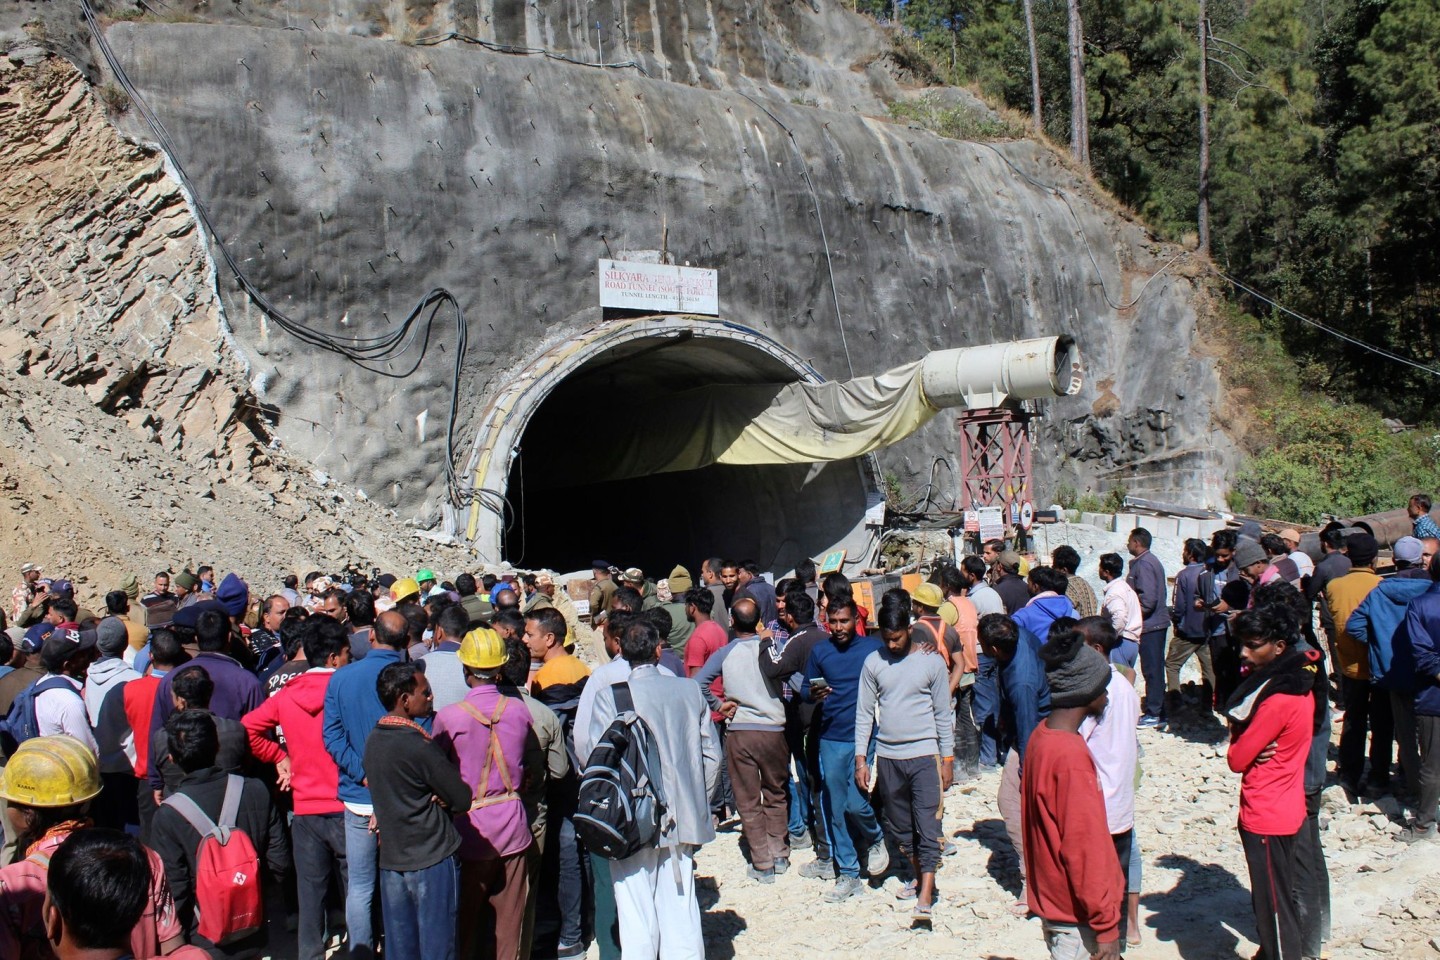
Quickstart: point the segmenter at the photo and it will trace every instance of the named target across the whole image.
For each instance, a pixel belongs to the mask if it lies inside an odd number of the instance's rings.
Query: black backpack
[[[651,729],[635,712],[628,683],[623,682],[613,686],[617,714],[592,751],[582,773],[573,821],[575,830],[590,851],[613,861],[629,857],[641,850],[658,844],[666,827],[674,822],[667,810],[660,778],[661,766],[658,749]]]

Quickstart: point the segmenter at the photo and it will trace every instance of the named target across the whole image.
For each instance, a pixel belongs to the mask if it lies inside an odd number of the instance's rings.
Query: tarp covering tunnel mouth
[[[503,539],[503,555],[512,562],[575,570],[588,567],[597,549],[613,562],[640,566],[658,579],[679,562],[698,579],[700,559],[713,555],[755,560],[766,569],[781,572],[852,537],[876,491],[867,463],[857,458],[821,463],[745,465],[709,464],[696,469],[638,472],[625,466],[664,461],[677,442],[659,428],[680,397],[696,389],[772,392],[800,377],[788,364],[747,343],[703,337],[637,339],[600,352],[555,386],[537,407],[523,435],[510,472],[506,496],[511,508]]]

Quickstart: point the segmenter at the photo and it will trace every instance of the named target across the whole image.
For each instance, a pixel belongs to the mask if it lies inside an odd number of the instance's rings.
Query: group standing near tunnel
[[[892,893],[923,931],[946,906],[944,859],[957,850],[943,801],[957,782],[988,782],[1024,879],[1012,913],[1036,918],[1051,958],[1113,957],[1139,944],[1144,832],[1135,811],[1143,738],[1207,728],[1226,738],[1229,767],[1241,776],[1236,809],[1262,960],[1323,957],[1329,934],[1330,896],[1318,796],[1331,777],[1353,795],[1392,795],[1415,815],[1399,841],[1434,842],[1440,784],[1440,535],[1417,496],[1413,534],[1396,540],[1385,568],[1374,535],[1336,525],[1320,532],[1318,557],[1300,551],[1301,533],[1244,527],[1184,542],[1181,569],[1166,572],[1144,527],[1128,534],[1128,556],[1100,554],[1098,596],[1068,544],[1042,559],[996,540],[867,606],[852,580],[806,561],[773,585],[756,563],[713,557],[658,578],[596,560],[586,597],[552,574],[493,567],[444,579],[428,568],[401,577],[376,571],[282,576],[262,597],[237,572],[160,571],[145,592],[135,576],[94,598],[27,562],[5,608],[0,670],[6,846],[0,860],[0,957],[19,958],[257,957],[280,948],[316,960],[336,949],[353,958],[701,958],[706,952],[694,854],[721,830],[739,828],[747,881],[767,886],[794,869],[824,906]],[[1333,710],[1344,710],[1336,764],[1328,769]],[[1201,681],[1181,684],[1194,658]]]

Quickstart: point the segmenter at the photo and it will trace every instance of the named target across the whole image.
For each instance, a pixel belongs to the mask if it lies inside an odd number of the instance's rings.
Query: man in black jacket
[[[380,892],[385,920],[387,953],[417,960],[443,960],[454,957],[459,886],[457,853],[461,840],[453,822],[453,813],[469,809],[472,793],[455,766],[416,721],[433,713],[433,695],[425,675],[412,663],[393,663],[384,668],[377,679],[377,694],[387,710],[366,742],[364,765],[378,826]]]
[[[154,815],[150,844],[162,860],[181,924],[187,931],[190,943],[210,953],[212,957],[234,959],[259,957],[268,943],[264,926],[255,934],[222,947],[212,944],[197,932],[195,887],[196,859],[202,838],[178,810],[163,803]],[[219,747],[214,717],[202,710],[181,710],[170,717],[165,727],[169,742],[169,753],[184,773],[178,792],[191,799],[207,817],[218,824],[230,776],[215,765]],[[274,877],[283,876],[290,864],[290,848],[277,811],[271,803],[268,789],[259,781],[245,777],[235,826],[246,835]]]

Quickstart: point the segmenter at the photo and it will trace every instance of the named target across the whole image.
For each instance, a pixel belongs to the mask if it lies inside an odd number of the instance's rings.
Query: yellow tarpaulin
[[[637,430],[611,431],[579,441],[590,450],[576,451],[589,480],[600,482],[660,473],[694,470],[716,463],[739,465],[807,463],[853,458],[895,443],[921,427],[938,411],[924,399],[920,360],[875,376],[816,384],[710,385],[661,398],[648,405]]]

